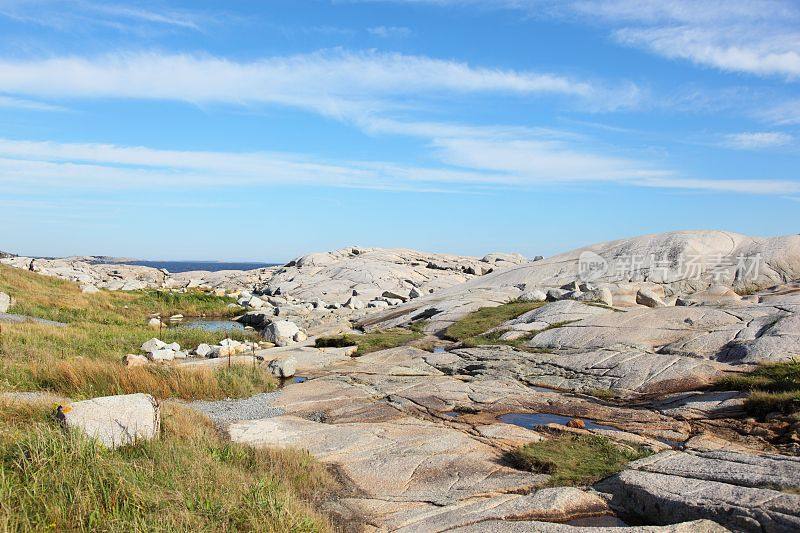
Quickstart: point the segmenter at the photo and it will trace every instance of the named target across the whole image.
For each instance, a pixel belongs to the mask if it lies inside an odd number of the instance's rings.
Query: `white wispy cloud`
[[[758,75],[775,75],[793,79],[800,77],[800,4],[793,0],[363,0],[361,1],[387,1],[401,3],[425,3],[444,6],[463,6],[523,10],[528,16],[576,19],[592,25],[603,24],[609,26],[613,37],[622,44],[644,48],[665,57],[685,60],[726,71],[743,72]]]
[[[793,99],[771,105],[754,113],[756,117],[776,125],[796,125],[800,124],[800,99]]]
[[[781,132],[744,132],[740,133],[725,135],[722,144],[723,146],[735,149],[751,150],[784,146],[790,144],[794,139],[792,135]]]
[[[382,25],[368,28],[367,31],[372,35],[383,38],[402,37],[407,37],[412,34],[410,28],[399,26],[386,26]]]
[[[8,18],[18,22],[47,27],[64,31],[80,30],[89,27],[100,27],[123,31],[133,31],[146,27],[169,27],[181,29],[200,30],[201,24],[211,21],[212,17],[193,11],[168,8],[161,5],[148,8],[146,1],[133,6],[118,3],[81,0],[5,0],[0,3],[0,17]]]
[[[342,117],[362,112],[408,105],[408,97],[479,94],[508,94],[522,97],[545,94],[569,96],[596,105],[635,99],[636,86],[626,87],[633,96],[617,90],[606,89],[588,82],[548,73],[479,67],[462,62],[407,55],[334,50],[300,55],[272,57],[250,62],[241,62],[210,56],[152,53],[121,53],[91,58],[74,56],[27,60],[0,60],[0,92],[16,96],[59,99],[83,98],[144,99],[172,100],[195,103],[221,103],[238,105],[277,104],[306,108],[329,115]]]
[[[26,99],[10,97],[0,95],[0,108],[7,108],[20,109],[34,111],[46,111],[50,112],[57,111],[68,111],[68,109],[64,107]]]
[[[495,136],[493,130],[470,127],[460,130],[457,125],[439,125],[439,132],[460,133],[456,136],[443,136],[430,141],[440,165],[419,166],[380,161],[326,160],[305,154],[272,152],[235,152],[179,151],[90,143],[65,143],[0,139],[0,190],[33,193],[43,188],[47,190],[172,189],[191,191],[202,189],[246,188],[275,185],[318,186],[425,192],[471,192],[496,188],[534,188],[575,183],[612,183],[625,186],[788,195],[800,194],[800,182],[785,180],[716,180],[685,178],[673,172],[634,159],[610,156],[586,149],[547,133],[531,131],[520,137],[501,129],[500,137]]]

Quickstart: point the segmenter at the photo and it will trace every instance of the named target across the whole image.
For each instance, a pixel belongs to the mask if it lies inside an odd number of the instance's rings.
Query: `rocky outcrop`
[[[546,481],[546,476],[522,472],[500,465],[497,451],[457,431],[415,418],[399,418],[390,422],[326,424],[287,415],[268,419],[235,423],[228,427],[232,441],[257,446],[276,446],[280,447],[301,445],[323,461],[334,461],[354,484],[364,499],[387,500],[399,502],[446,505],[466,498],[493,492],[527,491]]]
[[[309,302],[320,299],[326,302],[344,305],[354,297],[362,303],[386,297],[385,293],[390,293],[394,299],[405,300],[436,292],[459,284],[492,271],[504,270],[527,262],[522,256],[511,254],[490,254],[482,259],[444,254],[430,254],[404,249],[391,249],[350,247],[331,252],[311,254],[295,259],[277,271],[269,280],[257,287],[258,292],[269,295],[289,295],[295,299]]]
[[[129,395],[101,397],[88,400],[70,403],[59,406],[57,416],[67,428],[79,430],[109,448],[132,445],[140,441],[149,440],[159,437],[160,415],[158,404],[153,397],[147,394],[131,394]]]
[[[655,393],[662,394],[698,389],[708,385],[725,370],[725,365],[717,365],[695,358],[647,353],[637,349],[601,350],[573,353],[532,353],[498,346],[454,350],[448,354],[449,359],[439,358],[435,366],[448,374],[461,375],[511,376],[527,384],[579,392],[591,392],[598,389],[610,390],[619,396],[644,395]]]
[[[772,532],[787,532],[800,530],[800,495],[780,491],[800,488],[800,459],[785,456],[765,455],[757,456],[726,452],[688,453],[669,451],[631,463],[629,469],[600,483],[594,488],[610,495],[610,504],[623,514],[662,523],[704,518],[713,520],[735,531]]]

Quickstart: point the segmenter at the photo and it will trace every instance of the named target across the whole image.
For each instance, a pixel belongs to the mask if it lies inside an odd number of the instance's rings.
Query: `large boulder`
[[[266,326],[262,333],[265,339],[266,340],[278,346],[287,346],[295,342],[295,338],[301,331],[295,323],[287,320],[283,320],[281,321],[275,321]]]
[[[296,372],[297,362],[294,357],[289,357],[284,359],[277,359],[270,362],[268,366],[273,375],[280,378],[288,378],[294,376]]]
[[[158,438],[160,423],[159,405],[151,395],[138,393],[127,395],[102,397],[67,404],[59,406],[57,416],[67,428],[79,430],[88,436],[96,439],[108,448],[132,445],[138,442]]]

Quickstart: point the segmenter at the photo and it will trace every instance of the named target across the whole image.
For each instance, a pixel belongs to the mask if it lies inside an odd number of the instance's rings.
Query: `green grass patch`
[[[731,374],[725,376],[716,382],[714,388],[721,390],[738,390],[751,392],[745,403],[746,412],[756,416],[763,416],[769,413],[776,412],[787,414],[795,413],[800,411],[800,360],[794,359],[786,362],[762,364],[751,372],[740,374]]]
[[[618,445],[605,437],[590,435],[578,435],[566,433],[541,442],[527,444],[516,449],[509,453],[509,459],[517,467],[524,470],[551,475],[548,485],[555,486],[564,486],[569,485],[578,486],[589,485],[620,471],[631,461],[650,455],[650,450]]]
[[[171,405],[162,407],[162,434],[160,439],[117,450],[108,450],[75,432],[65,434],[49,417],[47,408],[4,403],[0,408],[0,531],[248,531],[305,532],[328,531],[332,529],[328,520],[314,510],[315,504],[337,486],[325,468],[303,451],[257,449],[222,441],[205,417]]]
[[[333,347],[358,346],[357,353],[363,355],[372,352],[396,347],[405,345],[415,340],[421,339],[424,335],[418,331],[401,328],[394,328],[386,330],[370,332],[362,335],[348,334],[334,337],[318,338],[315,343],[317,348]]]
[[[475,338],[504,323],[534,309],[541,307],[546,302],[533,302],[514,301],[494,307],[485,307],[469,314],[445,329],[445,336],[449,339],[455,341],[464,341],[471,338]]]

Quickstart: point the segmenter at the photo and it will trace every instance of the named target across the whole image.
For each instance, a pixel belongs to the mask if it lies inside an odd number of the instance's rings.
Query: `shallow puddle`
[[[279,379],[277,387],[278,389],[282,389],[286,386],[293,384],[306,382],[308,379],[307,377],[299,376],[293,376],[295,377]]]
[[[560,424],[566,426],[574,417],[545,413],[509,413],[499,417],[499,421],[530,429],[543,426],[552,423]],[[600,424],[588,419],[580,418],[584,423],[586,429],[604,430],[619,431],[619,429],[614,427]]]

